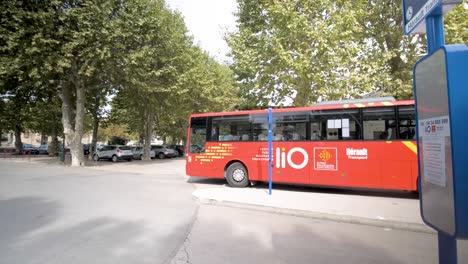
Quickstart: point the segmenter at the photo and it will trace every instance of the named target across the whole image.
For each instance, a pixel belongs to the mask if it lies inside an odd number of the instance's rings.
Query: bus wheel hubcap
[[[244,171],[240,169],[237,169],[233,171],[232,176],[235,181],[240,182],[245,178],[245,173]]]

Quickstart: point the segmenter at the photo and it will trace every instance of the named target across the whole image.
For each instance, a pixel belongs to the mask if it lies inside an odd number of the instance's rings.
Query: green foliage
[[[185,139],[187,120],[191,113],[232,110],[239,104],[241,108],[255,108],[292,103],[296,105],[307,105],[321,100],[354,98],[366,96],[391,95],[401,99],[412,97],[412,65],[425,51],[425,43],[419,35],[404,36],[401,27],[401,1],[383,1],[365,0],[349,1],[305,0],[277,1],[239,0],[238,29],[227,36],[234,61],[230,68],[217,62],[193,43],[180,14],[168,9],[164,0],[110,0],[70,1],[66,0],[28,1],[5,0],[0,2],[0,129],[52,133],[53,128],[64,129],[61,120],[68,119],[74,126],[69,129],[90,131],[92,122],[108,114],[103,110],[108,98],[113,96],[110,124],[98,136],[107,140],[114,136],[130,139],[141,139],[144,134],[153,133],[176,142]],[[467,43],[468,35],[467,4],[463,3],[445,17],[446,43]],[[77,102],[79,91],[84,91],[84,99]],[[67,105],[70,111],[64,111],[62,105]],[[87,117],[81,116],[86,107]]]
[[[106,23],[113,14],[114,1],[2,1],[0,8],[2,15],[2,26],[0,30],[0,41],[4,43],[2,56],[0,56],[0,71],[2,83],[3,93],[17,94],[22,90],[29,91],[28,100],[22,100],[20,114],[26,118],[16,118],[17,123],[25,130],[35,131],[48,134],[62,133],[62,103],[59,98],[63,89],[69,87],[69,106],[71,111],[66,113],[66,117],[74,124],[76,119],[78,127],[82,126],[82,118],[74,113],[81,114],[79,110],[84,102],[77,103],[74,87],[78,85],[85,86],[89,95],[97,84],[101,84],[103,79],[108,80],[110,69],[110,44],[108,34],[110,23]],[[10,112],[13,117],[18,113]],[[3,80],[13,80],[7,82]]]
[[[218,63],[194,45],[180,14],[168,9],[164,0],[135,0],[123,1],[107,0],[73,1],[63,0],[41,1],[24,1],[6,0],[0,2],[0,96],[0,125],[3,129],[62,134],[62,128],[67,136],[67,141],[78,147],[83,131],[89,131],[93,122],[106,114],[103,108],[107,102],[107,98],[114,96],[110,121],[125,128],[125,132],[105,128],[98,136],[109,139],[113,136],[138,138],[146,131],[177,141],[184,140],[188,116],[194,112],[231,110],[238,103],[235,79],[230,69]]]
[[[227,39],[232,51],[233,62],[232,67],[240,89],[241,108],[262,107],[269,105],[283,105],[291,103],[298,106],[311,104],[318,101],[389,95],[402,99],[412,98],[412,68],[417,59],[425,53],[425,40],[418,35],[404,36],[402,28],[401,1],[386,0],[382,1],[367,0],[347,1],[306,0],[274,1],[240,0],[237,15],[238,31],[228,34]],[[446,18],[447,43],[466,43],[467,25],[466,9],[461,5]]]
[[[111,139],[114,137],[121,138],[125,140],[127,140],[131,139],[131,134],[130,136],[129,130],[126,125],[108,124],[103,124],[103,128],[99,130],[98,135],[98,141],[106,143],[113,140]]]
[[[444,28],[445,32],[446,44],[463,44],[468,45],[468,4],[465,0],[464,3],[459,5],[449,12],[444,18]]]
[[[141,37],[136,41],[132,39],[128,40],[122,37],[119,42],[127,52],[125,60],[131,63],[126,67],[122,88],[112,102],[112,108],[111,121],[128,125],[129,129],[139,135],[146,134],[150,125],[149,130],[162,137],[170,137],[175,141],[184,140],[188,116],[193,112],[217,111],[230,109],[235,101],[232,97],[235,84],[232,74],[228,68],[216,62],[197,47],[193,46],[191,38],[187,36],[187,30],[180,15],[164,8],[162,3],[156,1],[151,3],[151,7],[136,5],[131,9],[136,14],[142,14],[140,19],[136,21],[139,27],[133,27],[134,19],[123,21],[119,27],[125,31]]]
[[[197,47],[194,47],[187,50],[187,57],[178,79],[174,92],[165,102],[163,107],[166,111],[161,110],[156,112],[156,119],[155,130],[157,134],[165,137],[170,136],[174,143],[185,140],[188,116],[192,113],[232,110],[237,101],[235,94],[236,87],[232,73],[227,66],[220,65]]]
[[[44,62],[45,58],[40,52],[37,46],[44,46],[48,42],[41,39],[44,33],[45,23],[43,14],[47,12],[48,4],[42,2],[38,3],[27,1],[15,1],[8,0],[0,2],[0,94],[2,107],[0,107],[0,123],[2,128],[21,131],[30,130],[36,131],[40,129],[36,126],[37,108],[47,97],[47,76],[40,69],[40,65]]]
[[[125,145],[126,143],[126,139],[124,138],[119,137],[115,136],[111,137],[111,138],[109,142],[110,145]]]

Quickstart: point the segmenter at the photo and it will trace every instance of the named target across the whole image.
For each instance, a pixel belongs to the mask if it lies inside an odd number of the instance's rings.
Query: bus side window
[[[211,130],[211,140],[213,141],[217,141],[221,140],[219,138],[219,127],[217,126],[213,126]]]
[[[398,109],[398,121],[399,119],[398,128],[398,138],[401,139],[415,139],[416,135],[415,130],[416,123],[415,119],[414,106],[399,106]]]
[[[252,140],[255,141],[267,141],[268,139],[268,122],[267,115],[265,114],[252,114],[250,117],[252,125],[252,133],[253,131],[252,137],[253,135]]]
[[[322,136],[321,130],[321,126],[319,122],[314,122],[310,123],[310,128],[311,134],[310,139],[313,140],[321,140],[321,134]]]
[[[277,113],[273,114],[273,141],[292,141],[307,140],[307,134],[308,112],[303,112],[293,112]]]
[[[362,131],[359,119],[359,109],[342,109],[338,110],[311,111],[310,136],[310,140],[351,140],[360,139],[360,132]]]
[[[228,116],[212,117],[212,127],[217,129],[215,130],[212,129],[212,133],[216,131],[217,135],[210,138],[214,141],[237,141],[246,140],[250,139],[251,127],[249,119],[249,115],[236,115],[232,116]]]
[[[395,138],[396,125],[395,119],[396,119],[394,107],[376,107],[374,108],[367,108],[363,109],[363,130],[364,140],[389,140]]]

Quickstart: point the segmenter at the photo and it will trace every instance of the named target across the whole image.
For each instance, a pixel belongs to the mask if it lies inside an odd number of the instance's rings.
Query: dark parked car
[[[22,149],[22,154],[33,155],[35,155],[39,153],[39,150],[31,144],[23,144]]]
[[[38,154],[45,154],[45,155],[49,154],[48,149],[48,144],[43,144],[39,146],[38,150]]]
[[[178,156],[183,156],[184,154],[184,146],[182,145],[169,145],[170,148],[174,149],[178,152]]]
[[[90,144],[83,144],[83,152],[85,156],[90,154]],[[65,153],[69,153],[70,151],[70,146],[65,146]],[[61,151],[63,146],[61,145],[63,144],[59,144],[59,152]]]
[[[83,144],[83,147],[84,155],[88,155],[90,154],[90,150],[91,144]]]

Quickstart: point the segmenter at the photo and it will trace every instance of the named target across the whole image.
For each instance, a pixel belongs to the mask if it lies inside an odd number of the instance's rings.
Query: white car
[[[144,153],[143,152],[143,147],[139,146],[137,147],[132,147],[133,157],[135,159],[142,159]],[[150,152],[150,158],[155,158],[155,153],[152,149]]]
[[[114,145],[108,145],[98,149],[93,155],[93,161],[97,161],[101,159],[108,159],[114,161],[112,162],[116,162],[119,160],[126,160],[131,161],[133,158],[133,154],[131,149],[132,148],[128,146]]]

